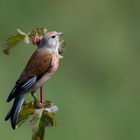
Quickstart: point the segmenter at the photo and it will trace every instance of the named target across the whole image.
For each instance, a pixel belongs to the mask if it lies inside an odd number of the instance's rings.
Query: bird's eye
[[[52,36],[52,38],[55,38],[57,36]]]

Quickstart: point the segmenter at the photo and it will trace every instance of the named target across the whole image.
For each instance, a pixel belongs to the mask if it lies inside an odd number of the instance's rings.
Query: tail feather
[[[18,96],[17,96],[14,101],[13,105],[11,109],[8,113],[5,118],[5,122],[6,121],[10,119],[12,128],[15,129],[16,127],[16,123],[18,118],[18,114],[20,110],[23,103],[25,94],[23,94]]]
[[[9,120],[11,112],[11,109],[7,114],[5,118],[5,121]]]
[[[7,99],[7,102],[10,102],[13,98],[12,97],[14,92],[15,95],[16,87],[14,87],[9,95]]]

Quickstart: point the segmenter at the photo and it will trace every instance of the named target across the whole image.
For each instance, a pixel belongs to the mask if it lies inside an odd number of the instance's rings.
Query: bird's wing
[[[8,97],[7,101],[10,101],[17,96],[26,92],[34,85],[40,76],[41,75],[45,72],[49,71],[50,67],[51,67],[52,55],[52,54],[47,52],[42,49],[39,49],[35,51],[31,57],[22,73],[17,81],[15,86],[12,91]]]
[[[44,49],[40,49],[34,52],[34,53],[28,62],[24,70],[18,80],[17,83],[21,81],[22,79],[26,79],[26,77],[33,77],[38,75],[44,72],[45,71],[51,66],[52,54],[43,50]]]

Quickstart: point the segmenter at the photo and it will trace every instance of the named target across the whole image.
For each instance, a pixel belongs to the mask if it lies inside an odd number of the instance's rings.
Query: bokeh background
[[[19,28],[24,31],[29,31],[35,27],[45,26],[49,31],[54,30],[66,32],[64,36],[67,43],[67,50],[64,54],[64,59],[62,59],[61,65],[57,73],[45,86],[46,97],[54,102],[60,109],[57,113],[57,118],[58,122],[56,127],[46,130],[45,139],[50,140],[134,140],[140,140],[140,73],[140,0],[60,0],[56,1],[48,0],[1,0],[0,5],[0,42],[1,46],[8,36],[16,32],[16,29]],[[16,80],[20,74],[31,55],[36,48],[31,45],[25,45],[21,43],[15,48],[11,49],[11,53],[8,57],[2,53],[2,46],[0,49],[0,139],[11,140],[31,140],[31,130],[27,123],[15,131],[12,130],[9,122],[5,122],[4,118],[12,103],[8,104],[5,101]],[[31,96],[27,96],[28,100],[32,99]]]

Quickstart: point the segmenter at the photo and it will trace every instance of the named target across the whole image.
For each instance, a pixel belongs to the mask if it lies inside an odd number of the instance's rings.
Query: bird
[[[16,82],[15,85],[9,95],[7,99],[7,102],[13,101],[14,99],[13,104],[10,110],[7,114],[5,118],[5,121],[10,120],[12,129],[15,129],[18,118],[19,113],[22,107],[25,97],[28,93],[31,93],[32,96],[35,97],[35,93],[37,89],[38,89],[53,76],[56,72],[59,66],[60,62],[60,59],[63,57],[59,54],[59,50],[61,47],[60,38],[62,37],[63,33],[64,32],[60,32],[52,31],[53,32],[49,32],[45,35],[42,38],[38,44],[38,47],[32,55],[29,60],[23,71]]]

